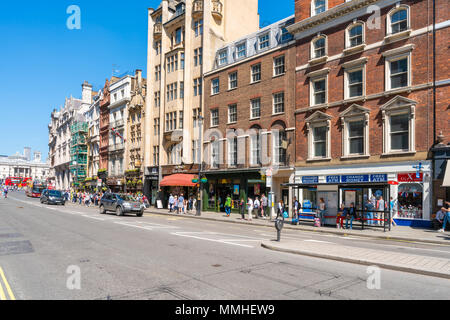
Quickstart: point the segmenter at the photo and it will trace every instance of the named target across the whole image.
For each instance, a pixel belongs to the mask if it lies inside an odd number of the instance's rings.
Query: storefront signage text
[[[305,184],[318,184],[319,180],[319,177],[317,176],[306,176],[302,177],[302,183]]]

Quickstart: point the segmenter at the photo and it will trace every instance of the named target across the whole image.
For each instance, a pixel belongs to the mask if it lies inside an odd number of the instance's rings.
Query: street
[[[367,267],[353,264],[271,251],[260,247],[261,241],[276,239],[276,233],[274,228],[222,223],[179,217],[166,217],[147,213],[141,218],[131,215],[118,217],[113,214],[101,215],[96,208],[68,204],[64,207],[41,205],[38,199],[27,198],[23,192],[11,192],[7,199],[0,199],[0,278],[2,298],[19,300],[26,299],[101,299],[123,300],[134,299],[165,299],[198,300],[207,299],[276,299],[447,299],[450,291],[450,280],[388,270],[381,270],[381,289],[367,289]],[[450,259],[450,246],[395,242],[285,230],[282,235],[284,239],[368,248]],[[74,267],[80,270],[81,288],[71,290],[68,286],[69,271]]]

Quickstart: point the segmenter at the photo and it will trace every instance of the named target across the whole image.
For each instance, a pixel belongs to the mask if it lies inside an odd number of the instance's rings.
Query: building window
[[[395,11],[389,15],[390,21],[390,34],[395,34],[404,31],[408,30],[408,11],[405,7]]]
[[[281,75],[285,73],[285,56],[279,56],[281,57],[276,57],[274,60],[274,76],[276,76]]]
[[[159,122],[160,124],[159,118],[155,118],[154,121],[154,134],[155,136],[159,136],[160,125]]]
[[[199,152],[198,144],[198,140],[192,140],[192,155],[193,163],[199,163],[199,155],[198,150]]]
[[[314,142],[313,140],[314,148],[314,157],[317,158],[325,158],[326,156],[326,152],[327,132],[327,128],[326,126],[322,126],[320,127],[315,127],[313,130],[313,136]]]
[[[312,58],[314,59],[324,57],[326,54],[326,38],[324,37],[319,37],[318,39],[314,40],[313,39],[312,46],[313,50],[312,54]]]
[[[284,92],[280,92],[273,95],[273,114],[277,114],[284,113]]]
[[[214,109],[212,110],[211,111],[211,127],[214,127],[219,125],[219,111],[218,109]]]
[[[270,33],[266,33],[266,34],[259,36],[259,50],[262,50],[267,48],[270,47]]]
[[[246,42],[239,44],[236,47],[237,59],[246,57]]]
[[[184,52],[180,52],[180,69],[183,70],[185,69],[185,56]]]
[[[286,164],[286,150],[287,138],[286,131],[282,130],[276,131],[272,130],[273,142],[273,148],[274,164],[280,164],[282,165]]]
[[[281,42],[283,43],[293,40],[293,36],[292,34],[288,32],[288,31],[285,27],[283,28],[282,29]]]
[[[154,146],[153,149],[153,165],[155,166],[159,165],[159,146]]]
[[[314,16],[321,13],[325,11],[326,11],[326,0],[313,0],[312,2],[313,9],[312,11]]]
[[[227,139],[228,151],[228,162],[229,166],[237,166],[237,147],[238,145],[236,136]]]
[[[203,34],[203,20],[201,19],[196,21],[195,20],[194,25],[195,37],[199,37],[198,36]]]
[[[354,24],[347,29],[347,47],[349,48],[358,46],[364,43],[364,34],[363,36],[364,29],[364,25],[360,23],[356,24]]]
[[[394,89],[408,86],[408,57],[404,57],[404,58],[389,61],[389,68],[390,76],[389,74],[390,84],[390,89]]]
[[[237,105],[235,104],[228,106],[228,123],[233,123],[237,122]]]
[[[217,140],[211,143],[211,167],[214,168],[219,168],[220,160],[220,147],[219,143],[221,143]]]
[[[194,66],[202,65],[202,48],[199,48],[194,50]]]
[[[346,72],[345,78],[347,89],[346,87],[346,92],[347,94],[345,98],[349,98],[363,96],[364,94],[364,68],[360,69],[358,69],[348,70],[344,71]]]
[[[180,82],[180,99],[183,99],[184,97],[184,82]]]
[[[384,146],[383,150],[385,154],[400,152],[415,152],[415,108],[416,102],[401,96],[397,96],[381,107],[382,113],[384,136],[383,134],[384,141],[383,146]]]
[[[261,136],[259,130],[257,130],[254,134],[250,135],[250,163],[252,166],[256,166],[261,164]],[[257,129],[252,129],[255,130]]]
[[[213,79],[211,83],[212,85],[212,95],[218,94],[220,91],[220,83],[219,78],[214,78],[216,79]]]
[[[251,71],[252,83],[255,83],[261,81],[261,64],[257,64],[252,66],[251,67]]]
[[[196,128],[198,123],[198,120],[201,115],[201,111],[200,108],[194,108],[193,111],[193,127]]]
[[[183,129],[184,127],[183,120],[184,122],[183,116],[184,118],[184,111],[179,111],[179,129]]]
[[[409,151],[409,114],[401,114],[399,115],[392,115],[390,118],[390,139],[391,143],[390,147],[391,151]]]
[[[155,107],[160,107],[161,98],[160,95],[160,91],[156,92],[154,94],[154,99]]]
[[[226,49],[219,52],[219,66],[221,66],[227,64],[228,60],[228,54]]]
[[[182,29],[181,27],[177,29],[176,28],[175,35],[175,44],[177,45],[181,43],[182,39]]]
[[[260,117],[261,105],[261,99],[259,98],[255,99],[252,99],[251,102],[251,119],[255,119]]]
[[[201,78],[198,78],[194,79],[194,96],[202,95],[202,87]]]
[[[229,90],[237,88],[238,84],[238,76],[237,72],[234,72],[229,74]]]
[[[326,98],[327,94],[326,89],[326,79],[328,78],[323,78],[319,79],[311,80],[312,96],[312,104],[310,105],[317,105],[326,103],[327,99]]]
[[[352,121],[348,122],[348,144],[349,148],[348,148],[350,156],[351,155],[362,155],[365,153],[364,142],[364,133],[365,121]]]

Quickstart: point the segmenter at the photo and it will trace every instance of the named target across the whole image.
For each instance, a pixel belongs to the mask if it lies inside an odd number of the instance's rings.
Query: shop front
[[[386,216],[382,209],[386,210],[398,225],[409,226],[426,227],[430,226],[431,198],[431,163],[427,161],[420,162],[405,162],[399,163],[370,165],[372,164],[319,168],[297,168],[294,184],[290,184],[293,196],[297,197],[302,206],[304,213],[313,212],[317,209],[321,198],[326,202],[327,210],[325,223],[335,225],[337,211],[342,203],[346,208],[353,204],[357,211],[365,218],[368,225],[380,226]],[[368,201],[372,204],[373,208],[368,218],[367,211]]]
[[[144,173],[144,193],[149,200],[152,206],[156,206],[157,205],[156,201],[158,197],[159,185],[159,167],[146,167]]]
[[[257,196],[260,200],[263,194],[268,197],[268,190],[266,187],[266,179],[259,170],[255,169],[256,170],[234,171],[212,172],[205,173],[208,181],[203,186],[203,210],[208,211],[225,212],[224,204],[228,195],[232,198],[232,212],[239,212],[239,203],[242,198],[246,202],[249,197],[254,200]]]

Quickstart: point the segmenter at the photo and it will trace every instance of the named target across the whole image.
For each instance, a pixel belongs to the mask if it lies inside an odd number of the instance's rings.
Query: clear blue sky
[[[81,83],[86,80],[93,84],[95,89],[102,87],[106,78],[110,77],[114,64],[121,72],[132,71],[140,68],[146,72],[147,34],[147,7],[157,8],[161,0],[97,1],[93,0],[49,1],[29,1],[2,1],[0,13],[0,34],[2,34],[0,56],[0,128],[2,135],[0,146],[0,154],[10,155],[18,151],[22,152],[24,145],[43,152],[43,158],[47,159],[48,149],[48,125],[51,111],[63,105],[65,97],[72,95],[78,99],[81,95]],[[259,0],[260,20],[262,27],[294,14],[294,0]],[[68,15],[65,10],[73,3],[81,8],[81,30],[69,30],[66,26]]]

